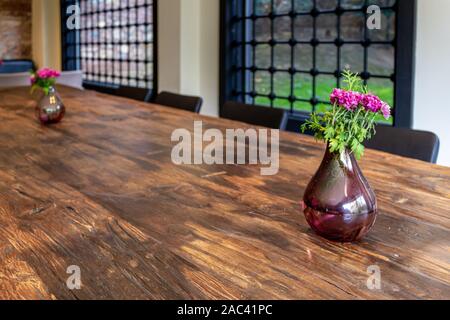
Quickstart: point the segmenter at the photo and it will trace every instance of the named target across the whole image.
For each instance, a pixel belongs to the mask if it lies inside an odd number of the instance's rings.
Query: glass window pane
[[[378,30],[376,29],[368,30],[368,35],[370,40],[375,41],[393,41],[395,37],[395,27],[396,23],[395,12],[392,10],[381,10],[381,24],[382,28]]]
[[[368,50],[368,71],[372,74],[376,75],[391,76],[394,72],[395,68],[394,64],[395,60],[395,51],[393,46],[389,45],[371,45]]]
[[[341,0],[341,5],[343,9],[360,9],[364,6],[365,0]]]
[[[333,44],[320,44],[316,50],[316,63],[317,63],[316,67],[319,71],[324,72],[334,72],[337,68],[337,47]]]
[[[286,41],[290,39],[292,34],[291,29],[291,18],[289,17],[282,17],[274,19],[274,39],[278,41]]]
[[[310,100],[309,99],[313,98],[313,78],[312,76],[308,74],[299,73],[294,76],[294,94],[297,98]]]
[[[337,7],[338,1],[339,0],[316,0],[316,3],[317,9],[322,10],[333,10]]]
[[[341,51],[341,69],[349,69],[355,72],[360,73],[364,71],[364,48],[360,45],[356,45],[351,44],[342,46]]]
[[[368,83],[369,91],[379,96],[381,100],[385,101],[386,102],[393,107],[394,103],[394,87],[393,82],[389,79],[369,78]]]
[[[80,59],[79,65],[84,72],[84,79],[92,81],[99,81],[118,84],[145,87],[152,87],[153,75],[153,0],[130,0],[126,1],[114,0],[80,0],[81,16],[81,27],[79,43],[80,43],[78,57],[74,46],[67,46],[66,61],[69,61],[69,52],[71,60]]]
[[[310,16],[299,16],[295,18],[294,25],[294,38],[298,41],[310,41],[313,37],[314,32],[313,25],[313,18]]]
[[[291,94],[291,78],[289,73],[285,72],[276,72],[274,75],[274,90],[278,98],[279,97],[289,97]]]
[[[285,14],[290,12],[292,8],[292,0],[280,0],[274,2],[274,12],[277,14]]]
[[[276,45],[274,49],[274,67],[278,69],[286,69],[290,68],[292,64],[291,61],[292,54],[291,53],[291,46],[287,45]]]
[[[334,76],[328,75],[318,75],[316,78],[316,97],[318,100],[327,102],[329,101],[329,97],[332,90],[337,84],[337,80]]]
[[[314,7],[314,0],[294,0],[294,7],[296,12],[302,13],[311,11]]]
[[[249,102],[297,111],[309,111],[313,110],[324,111],[329,107],[329,94],[334,87],[342,84],[337,74],[345,69],[360,73],[367,83],[373,83],[375,90],[392,103],[396,84],[390,79],[395,72],[395,62],[396,48],[393,42],[396,37],[396,19],[398,7],[395,0],[248,0],[246,9],[242,12],[242,1],[231,1],[236,7],[229,6],[236,18],[232,31],[236,45],[227,53],[232,61],[233,70],[232,89]],[[366,15],[363,8],[374,3],[381,7],[383,29],[379,30],[366,30]]]
[[[284,109],[290,109],[291,104],[289,100],[285,99],[275,99],[273,103],[274,107]]]
[[[266,18],[260,18],[255,20],[255,40],[258,41],[269,41],[271,38],[271,23],[270,19]]]
[[[305,70],[310,71],[313,67],[313,47],[307,44],[303,44],[299,45],[296,45],[294,53],[295,67],[298,70]]]
[[[332,41],[336,39],[337,37],[337,16],[334,14],[324,14],[318,16],[317,19],[316,35],[317,39],[318,39],[322,41]]]
[[[270,1],[262,0],[252,0],[254,1],[255,13],[257,15],[264,15],[268,14],[272,12],[271,3]]]
[[[267,72],[262,72],[260,71],[255,73],[255,89],[256,93],[264,95],[268,95],[270,92],[270,74]]]
[[[271,49],[269,45],[259,45],[255,47],[255,52],[256,58],[255,63],[256,67],[261,68],[269,68],[271,64]]]
[[[364,39],[365,17],[364,12],[347,12],[342,15],[341,20],[341,38],[345,41],[360,41]]]

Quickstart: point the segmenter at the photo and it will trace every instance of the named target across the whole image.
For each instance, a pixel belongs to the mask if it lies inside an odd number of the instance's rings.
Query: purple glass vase
[[[375,195],[369,184],[363,175],[353,154],[348,149],[339,154],[329,152],[328,145],[325,155],[319,168],[307,187],[303,199],[304,214],[308,223],[315,232],[327,239],[342,242],[350,242],[359,240],[365,236],[374,225],[378,211]]]
[[[45,125],[57,123],[61,121],[65,114],[65,107],[61,99],[56,91],[54,87],[50,87],[47,95],[44,94],[38,103],[35,110],[36,116],[41,123]]]

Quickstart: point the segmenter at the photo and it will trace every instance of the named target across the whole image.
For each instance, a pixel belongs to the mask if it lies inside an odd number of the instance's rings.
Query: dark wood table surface
[[[192,130],[194,120],[203,120],[204,126],[222,129],[244,127],[237,122],[201,116],[160,106],[147,104],[88,91],[84,92],[63,87],[59,89],[68,111],[63,123],[48,127],[36,123],[28,87],[0,91],[0,299],[396,299],[450,299],[450,168],[443,167],[369,150],[359,163],[377,195],[380,214],[373,230],[363,241],[351,244],[332,243],[319,237],[310,230],[300,209],[300,202],[306,185],[320,163],[324,147],[309,137],[290,133],[280,133],[280,173],[274,176],[260,176],[259,166],[214,165],[174,165],[171,161],[171,132],[178,127]],[[67,268],[72,265],[80,266],[82,286],[80,290],[69,290],[66,284]],[[366,284],[369,276],[367,267],[377,265],[381,272],[381,290],[369,290]]]

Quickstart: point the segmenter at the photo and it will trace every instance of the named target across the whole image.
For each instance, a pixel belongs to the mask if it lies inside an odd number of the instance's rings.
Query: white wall
[[[219,75],[220,61],[219,57],[220,37],[220,0],[201,0],[200,15],[201,19],[200,30],[200,37],[201,41],[200,48],[200,59],[201,63],[200,70],[200,88],[205,101],[203,113],[209,115],[218,116],[219,110]]]
[[[438,163],[443,165],[450,166],[450,103],[449,99],[450,87],[450,0],[418,0],[416,55],[415,100],[414,117],[414,128],[431,131],[435,133],[439,136],[441,145]]]
[[[34,61],[38,67],[50,67],[61,71],[61,40],[60,5],[60,0],[32,0],[32,55]]]
[[[165,90],[177,92],[184,94],[199,95],[204,98],[204,104],[202,108],[202,114],[218,115],[219,76],[219,0],[165,0],[159,2],[158,45],[159,73],[158,71],[159,91]]]
[[[175,92],[180,92],[180,44],[181,29],[180,26],[181,22],[180,15],[181,11],[180,0],[166,0],[158,2],[158,85],[160,91],[165,90]]]
[[[200,87],[200,68],[201,64],[200,55],[200,46],[201,42],[200,35],[200,22],[201,18],[199,14],[201,4],[201,0],[181,0],[180,49],[180,92],[189,93],[199,95],[201,94]]]

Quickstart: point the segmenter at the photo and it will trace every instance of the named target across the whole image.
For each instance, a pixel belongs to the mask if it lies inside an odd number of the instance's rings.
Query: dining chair
[[[154,90],[150,89],[138,88],[134,87],[124,86],[113,84],[107,84],[99,85],[94,83],[87,82],[83,83],[83,87],[88,90],[93,90],[98,92],[127,98],[139,101],[147,101],[146,98]]]
[[[203,103],[203,99],[201,97],[193,96],[182,95],[164,91],[159,93],[156,97],[153,102],[156,104],[162,105],[179,109],[181,109],[197,113],[200,113],[201,108]]]
[[[79,89],[83,89],[83,74],[81,70],[77,70],[75,71],[63,71],[60,76],[57,80],[57,84],[64,85],[70,87]]]
[[[0,89],[13,88],[13,87],[30,86],[30,73],[26,72],[21,72],[19,73],[10,73],[0,74]]]
[[[148,90],[146,89],[133,87],[125,86],[121,86],[116,90],[115,95],[116,95],[140,101],[146,101],[146,97],[153,91],[152,89]]]
[[[276,129],[285,130],[288,120],[288,116],[285,110],[261,106],[251,105],[233,101],[227,101],[224,105],[219,115],[223,118],[244,122],[250,124]]]
[[[365,143],[366,147],[410,158],[421,160],[432,163],[436,163],[439,151],[439,139],[437,135],[431,132],[381,125],[376,127],[376,135],[370,140]]]

